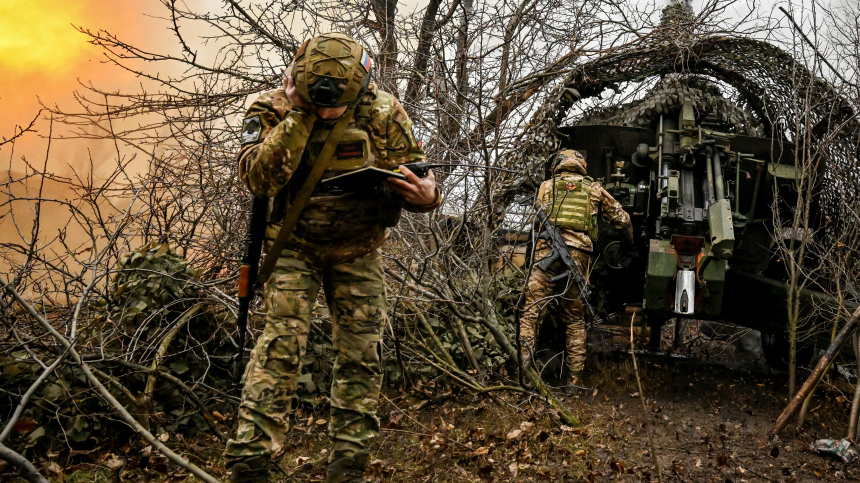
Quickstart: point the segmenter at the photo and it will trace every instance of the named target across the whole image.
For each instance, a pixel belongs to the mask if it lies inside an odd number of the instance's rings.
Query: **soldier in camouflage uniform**
[[[281,450],[289,427],[288,419],[306,345],[314,302],[321,287],[332,315],[334,358],[329,434],[333,441],[325,482],[360,482],[368,459],[367,442],[380,431],[376,411],[381,381],[381,331],[386,306],[380,248],[403,208],[416,213],[431,211],[442,202],[431,171],[424,180],[402,168],[409,181],[391,180],[382,186],[362,187],[345,191],[318,184],[265,287],[266,326],[253,351],[245,373],[237,436],[226,444],[225,460],[233,482],[267,482],[271,456]],[[317,36],[300,47],[294,62],[285,74],[284,88],[263,93],[248,109],[243,127],[239,166],[241,180],[255,196],[270,198],[270,210],[265,243],[270,248],[292,198],[321,150],[335,120],[354,107],[354,117],[340,139],[325,178],[368,165],[390,170],[404,163],[424,160],[423,151],[412,134],[411,121],[396,98],[378,89],[370,80],[370,61],[365,50],[355,40],[340,33]]]
[[[590,257],[593,247],[592,239],[596,234],[596,217],[599,211],[628,241],[632,242],[632,227],[629,216],[615,199],[598,183],[587,177],[585,158],[575,150],[562,150],[557,154],[553,177],[541,184],[535,204],[546,212],[550,220],[560,231],[573,258],[587,282]],[[571,374],[570,389],[580,382],[586,351],[585,310],[577,285],[568,280],[567,285],[560,290],[551,283],[549,279],[566,271],[561,262],[555,262],[546,272],[534,266],[527,284],[524,311],[520,320],[520,329],[523,342],[522,360],[528,363],[531,359],[536,333],[550,300],[557,299],[560,310],[560,320],[566,324],[566,361]],[[550,249],[542,238],[536,245],[534,260],[538,261],[550,254]]]

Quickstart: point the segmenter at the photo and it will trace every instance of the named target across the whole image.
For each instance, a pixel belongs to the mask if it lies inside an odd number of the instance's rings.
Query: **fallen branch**
[[[89,365],[84,362],[79,353],[75,350],[67,339],[58,332],[49,322],[45,320],[33,306],[27,302],[11,287],[0,280],[2,285],[28,312],[40,325],[53,336],[55,340],[65,348],[85,375],[88,381],[102,398],[116,411],[127,424],[144,437],[144,439],[173,462],[187,470],[206,483],[221,483],[220,481],[192,463],[175,453],[141,425],[105,387],[95,376]]]
[[[183,313],[163,339],[159,346],[153,359],[151,367],[153,370],[147,380],[143,394],[140,399],[146,411],[144,414],[144,427],[149,427],[149,412],[153,406],[153,396],[155,389],[157,378],[161,373],[157,370],[161,365],[166,354],[169,346],[182,327],[203,307],[204,303],[198,303]]]
[[[67,350],[57,357],[51,366],[45,368],[43,372],[24,394],[18,404],[12,416],[9,420],[6,426],[0,435],[0,445],[4,442],[10,433],[23,412],[30,398],[53,371],[61,364],[68,354]]]
[[[143,372],[155,374],[171,383],[184,392],[193,402],[200,412],[204,420],[222,442],[226,442],[228,438],[215,424],[207,408],[200,398],[195,394],[193,390],[177,377],[167,372],[149,367],[137,364],[121,359],[109,361],[131,369]]]
[[[821,378],[832,360],[844,344],[855,329],[860,321],[860,308],[858,308],[836,336],[833,341],[824,354],[819,360],[816,366],[804,384],[780,415],[773,427],[768,433],[769,436],[773,436],[783,431],[791,417],[798,411],[806,398]]]
[[[23,478],[32,483],[50,483],[38,471],[33,464],[21,455],[13,450],[0,443],[0,458],[10,463],[18,468]]]
[[[649,420],[650,415],[646,406],[644,392],[641,383],[638,366],[635,354],[634,335],[633,326],[636,314],[634,313],[631,318],[630,329],[630,351],[639,394],[639,398],[641,403],[646,430],[648,436],[652,461],[657,475],[658,482],[662,483],[662,476],[657,455]]]
[[[462,320],[483,325],[490,333],[497,344],[507,355],[510,361],[516,363],[518,359],[518,352],[496,323],[488,317],[472,316],[463,313],[454,302],[443,298],[442,302],[444,302],[451,313]],[[544,398],[558,413],[563,423],[573,427],[582,427],[581,421],[574,415],[557,399],[546,385],[534,368],[529,368],[525,372],[534,390]],[[429,298],[436,298],[437,295],[416,284],[412,284],[407,287]],[[387,274],[400,283],[406,284],[406,278],[390,270],[386,270]],[[438,291],[441,297],[441,290],[433,289]]]

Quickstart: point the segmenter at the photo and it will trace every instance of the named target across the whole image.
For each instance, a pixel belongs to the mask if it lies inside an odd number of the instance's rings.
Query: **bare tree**
[[[696,17],[684,21],[660,15],[664,6],[612,0],[500,0],[430,0],[412,12],[395,0],[348,1],[308,0],[255,2],[227,0],[215,12],[196,11],[182,2],[162,0],[160,14],[175,42],[162,52],[126,41],[121,34],[80,28],[114,65],[144,79],[141,91],[121,94],[102,86],[82,86],[75,109],[48,109],[50,117],[72,131],[65,137],[111,141],[115,151],[105,180],[80,172],[64,179],[28,162],[26,173],[10,172],[2,187],[4,223],[14,227],[17,239],[0,246],[0,256],[9,269],[4,281],[2,321],[9,334],[0,350],[38,369],[38,375],[3,397],[20,401],[21,411],[11,413],[5,435],[29,405],[25,396],[60,370],[84,371],[88,394],[97,394],[108,409],[152,441],[151,423],[167,416],[153,409],[158,387],[169,387],[200,414],[214,401],[236,402],[235,393],[225,387],[230,355],[236,348],[234,280],[247,218],[248,196],[237,180],[234,155],[238,148],[241,120],[247,98],[280,85],[282,75],[303,40],[324,30],[341,30],[364,42],[374,55],[377,85],[401,96],[430,160],[456,165],[438,170],[445,205],[431,216],[406,214],[386,247],[385,271],[391,295],[385,344],[389,380],[446,398],[453,388],[475,394],[525,390],[515,385],[513,305],[525,274],[509,250],[530,232],[530,212],[516,202],[543,179],[547,155],[559,147],[558,127],[642,97],[663,79],[707,76],[727,87],[732,101],[751,114],[737,122],[777,138],[786,133],[798,141],[827,113],[845,130],[854,125],[844,109],[814,103],[833,90],[801,63],[793,72],[770,77],[775,65],[794,59],[776,46],[752,39],[770,34],[774,24],[753,5],[747,16],[733,20],[728,17],[737,0],[708,0]],[[857,57],[856,31],[846,19],[830,41],[848,59]],[[839,161],[850,174],[856,148],[837,143],[843,154],[801,155],[801,163]],[[855,268],[841,261],[845,251],[828,253],[843,290],[856,290]],[[577,423],[533,373],[538,396],[569,425]],[[857,205],[856,191],[844,194],[836,183],[825,199],[833,210]],[[313,336],[325,348],[328,316],[321,310],[314,315]],[[65,217],[56,232],[43,229],[44,206]],[[164,367],[178,361],[189,369],[176,376]],[[151,283],[160,287],[156,294],[131,290]],[[201,422],[222,438],[224,434],[211,419]],[[787,100],[806,98],[813,102],[811,110]],[[856,254],[856,237],[842,243]],[[852,231],[833,227],[833,238]],[[738,59],[732,53],[748,50],[754,54]]]

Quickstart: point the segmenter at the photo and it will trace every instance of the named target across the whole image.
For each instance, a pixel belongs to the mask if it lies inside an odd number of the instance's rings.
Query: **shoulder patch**
[[[241,144],[243,145],[253,143],[259,140],[262,130],[262,125],[260,115],[258,114],[251,117],[244,119],[242,132],[241,135]]]

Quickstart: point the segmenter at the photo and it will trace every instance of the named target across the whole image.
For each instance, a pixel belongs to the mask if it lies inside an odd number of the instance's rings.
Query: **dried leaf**
[[[467,455],[473,458],[478,456],[485,455],[489,453],[489,448],[485,446],[483,446],[470,453]]]
[[[35,430],[39,425],[35,420],[28,418],[21,418],[14,424],[13,428],[18,434],[22,434],[29,433]]]
[[[103,461],[104,465],[113,472],[117,472],[125,465],[125,461],[117,455],[110,453]]]
[[[55,462],[48,462],[43,465],[43,469],[47,472],[52,473],[59,475],[63,473],[62,467],[58,464]]]
[[[509,432],[506,437],[507,440],[510,440],[518,438],[522,433],[523,431],[520,429],[514,429]]]

